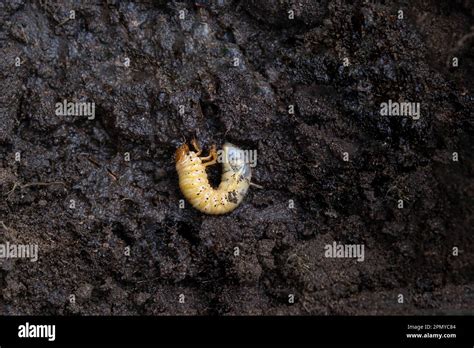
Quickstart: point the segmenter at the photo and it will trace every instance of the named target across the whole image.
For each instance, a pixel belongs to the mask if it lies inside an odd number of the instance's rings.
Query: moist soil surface
[[[3,0],[0,4],[0,243],[38,245],[38,261],[13,257],[0,259],[0,313],[4,315],[34,314],[127,315],[202,314],[207,315],[472,314],[474,306],[473,226],[474,170],[473,106],[474,40],[473,1],[328,1],[306,0],[233,1],[120,1],[96,2]],[[183,203],[174,162],[175,148],[196,136],[207,154],[211,145],[228,141],[258,154],[252,180],[263,188],[252,186],[241,205],[232,213],[220,216],[206,215]],[[390,101],[420,103],[420,117],[383,116],[380,104]],[[326,246],[335,243],[364,246],[364,259],[325,257]],[[56,104],[64,101],[94,103],[94,117],[58,115]],[[220,164],[208,169],[212,184],[219,184]]]

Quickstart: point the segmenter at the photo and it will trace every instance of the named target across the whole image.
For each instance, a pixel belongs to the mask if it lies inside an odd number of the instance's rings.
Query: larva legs
[[[197,151],[196,154],[198,156],[202,153],[202,149],[196,139],[194,139],[196,138],[192,139],[191,143],[192,145],[195,149]]]
[[[209,155],[207,157],[201,156],[203,157],[200,157],[202,161],[206,161],[210,160],[215,157],[217,156],[216,149],[216,145],[212,145],[211,149],[210,150]]]
[[[217,156],[216,145],[212,145],[209,156],[205,157],[201,157],[201,160],[211,160],[208,162],[202,164],[206,167],[214,164],[217,163]]]
[[[206,161],[211,160],[211,161],[204,164],[206,166],[215,164],[217,161],[217,155],[216,146],[214,143],[211,148],[209,155],[205,158],[204,156],[200,157],[201,161]],[[194,148],[197,152],[196,151],[196,156],[198,156],[202,153],[202,149],[199,144],[197,140],[195,138],[191,140],[191,143]]]

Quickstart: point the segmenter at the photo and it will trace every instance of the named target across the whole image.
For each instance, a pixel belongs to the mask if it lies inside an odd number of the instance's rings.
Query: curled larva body
[[[208,157],[199,157],[201,151],[196,141],[192,142],[198,152],[190,151],[188,145],[184,144],[177,149],[176,154],[176,168],[179,178],[179,185],[183,194],[193,207],[204,213],[216,215],[223,214],[233,211],[242,201],[248,190],[251,178],[251,169],[249,165],[240,154],[243,152],[236,146],[229,143],[224,144],[221,158],[222,160],[222,175],[220,184],[217,188],[213,188],[209,182],[206,171],[206,167],[217,162],[217,154],[214,146]]]

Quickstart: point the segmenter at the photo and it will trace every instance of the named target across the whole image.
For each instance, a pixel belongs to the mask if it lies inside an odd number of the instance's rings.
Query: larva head
[[[251,175],[251,169],[244,151],[236,146],[230,143],[226,142],[223,146],[223,150],[224,156],[223,155],[224,163],[225,164],[229,165],[232,171],[240,174],[245,179],[249,179],[250,181]]]
[[[189,151],[189,147],[187,144],[183,144],[177,149],[175,154],[176,160],[176,162],[179,162],[183,160],[188,153]]]

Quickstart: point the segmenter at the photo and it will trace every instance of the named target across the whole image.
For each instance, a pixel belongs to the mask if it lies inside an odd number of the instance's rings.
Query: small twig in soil
[[[161,278],[159,277],[154,277],[154,278],[139,280],[135,282],[138,283],[142,283],[152,281],[159,279]]]
[[[59,27],[57,26],[62,26],[70,20],[71,18],[68,17],[66,18],[60,22],[55,26]]]
[[[457,41],[455,46],[453,49],[453,51],[457,51],[461,49],[465,46],[465,44],[470,38],[474,36],[474,27],[471,27],[471,31],[463,36]]]
[[[87,160],[94,165],[99,168],[101,167],[100,163],[95,159],[87,153],[81,153],[77,155],[79,156],[83,157],[82,156],[86,157],[86,161]]]
[[[21,189],[34,186],[44,186],[57,185],[61,185],[65,186],[65,184],[66,183],[57,181],[58,182],[39,182],[29,183],[22,185],[21,185],[17,182],[15,182],[12,189],[8,192],[7,193],[7,199],[9,199],[16,189],[18,187]]]
[[[107,172],[108,172],[109,176],[111,176],[114,181],[117,181],[118,180],[118,176],[108,168],[106,168]]]
[[[17,232],[16,230],[10,227],[7,227],[5,223],[2,221],[0,221],[0,227],[1,227],[7,231],[10,231]]]
[[[7,231],[9,231],[9,229],[2,220],[1,222],[0,220],[0,226]]]

